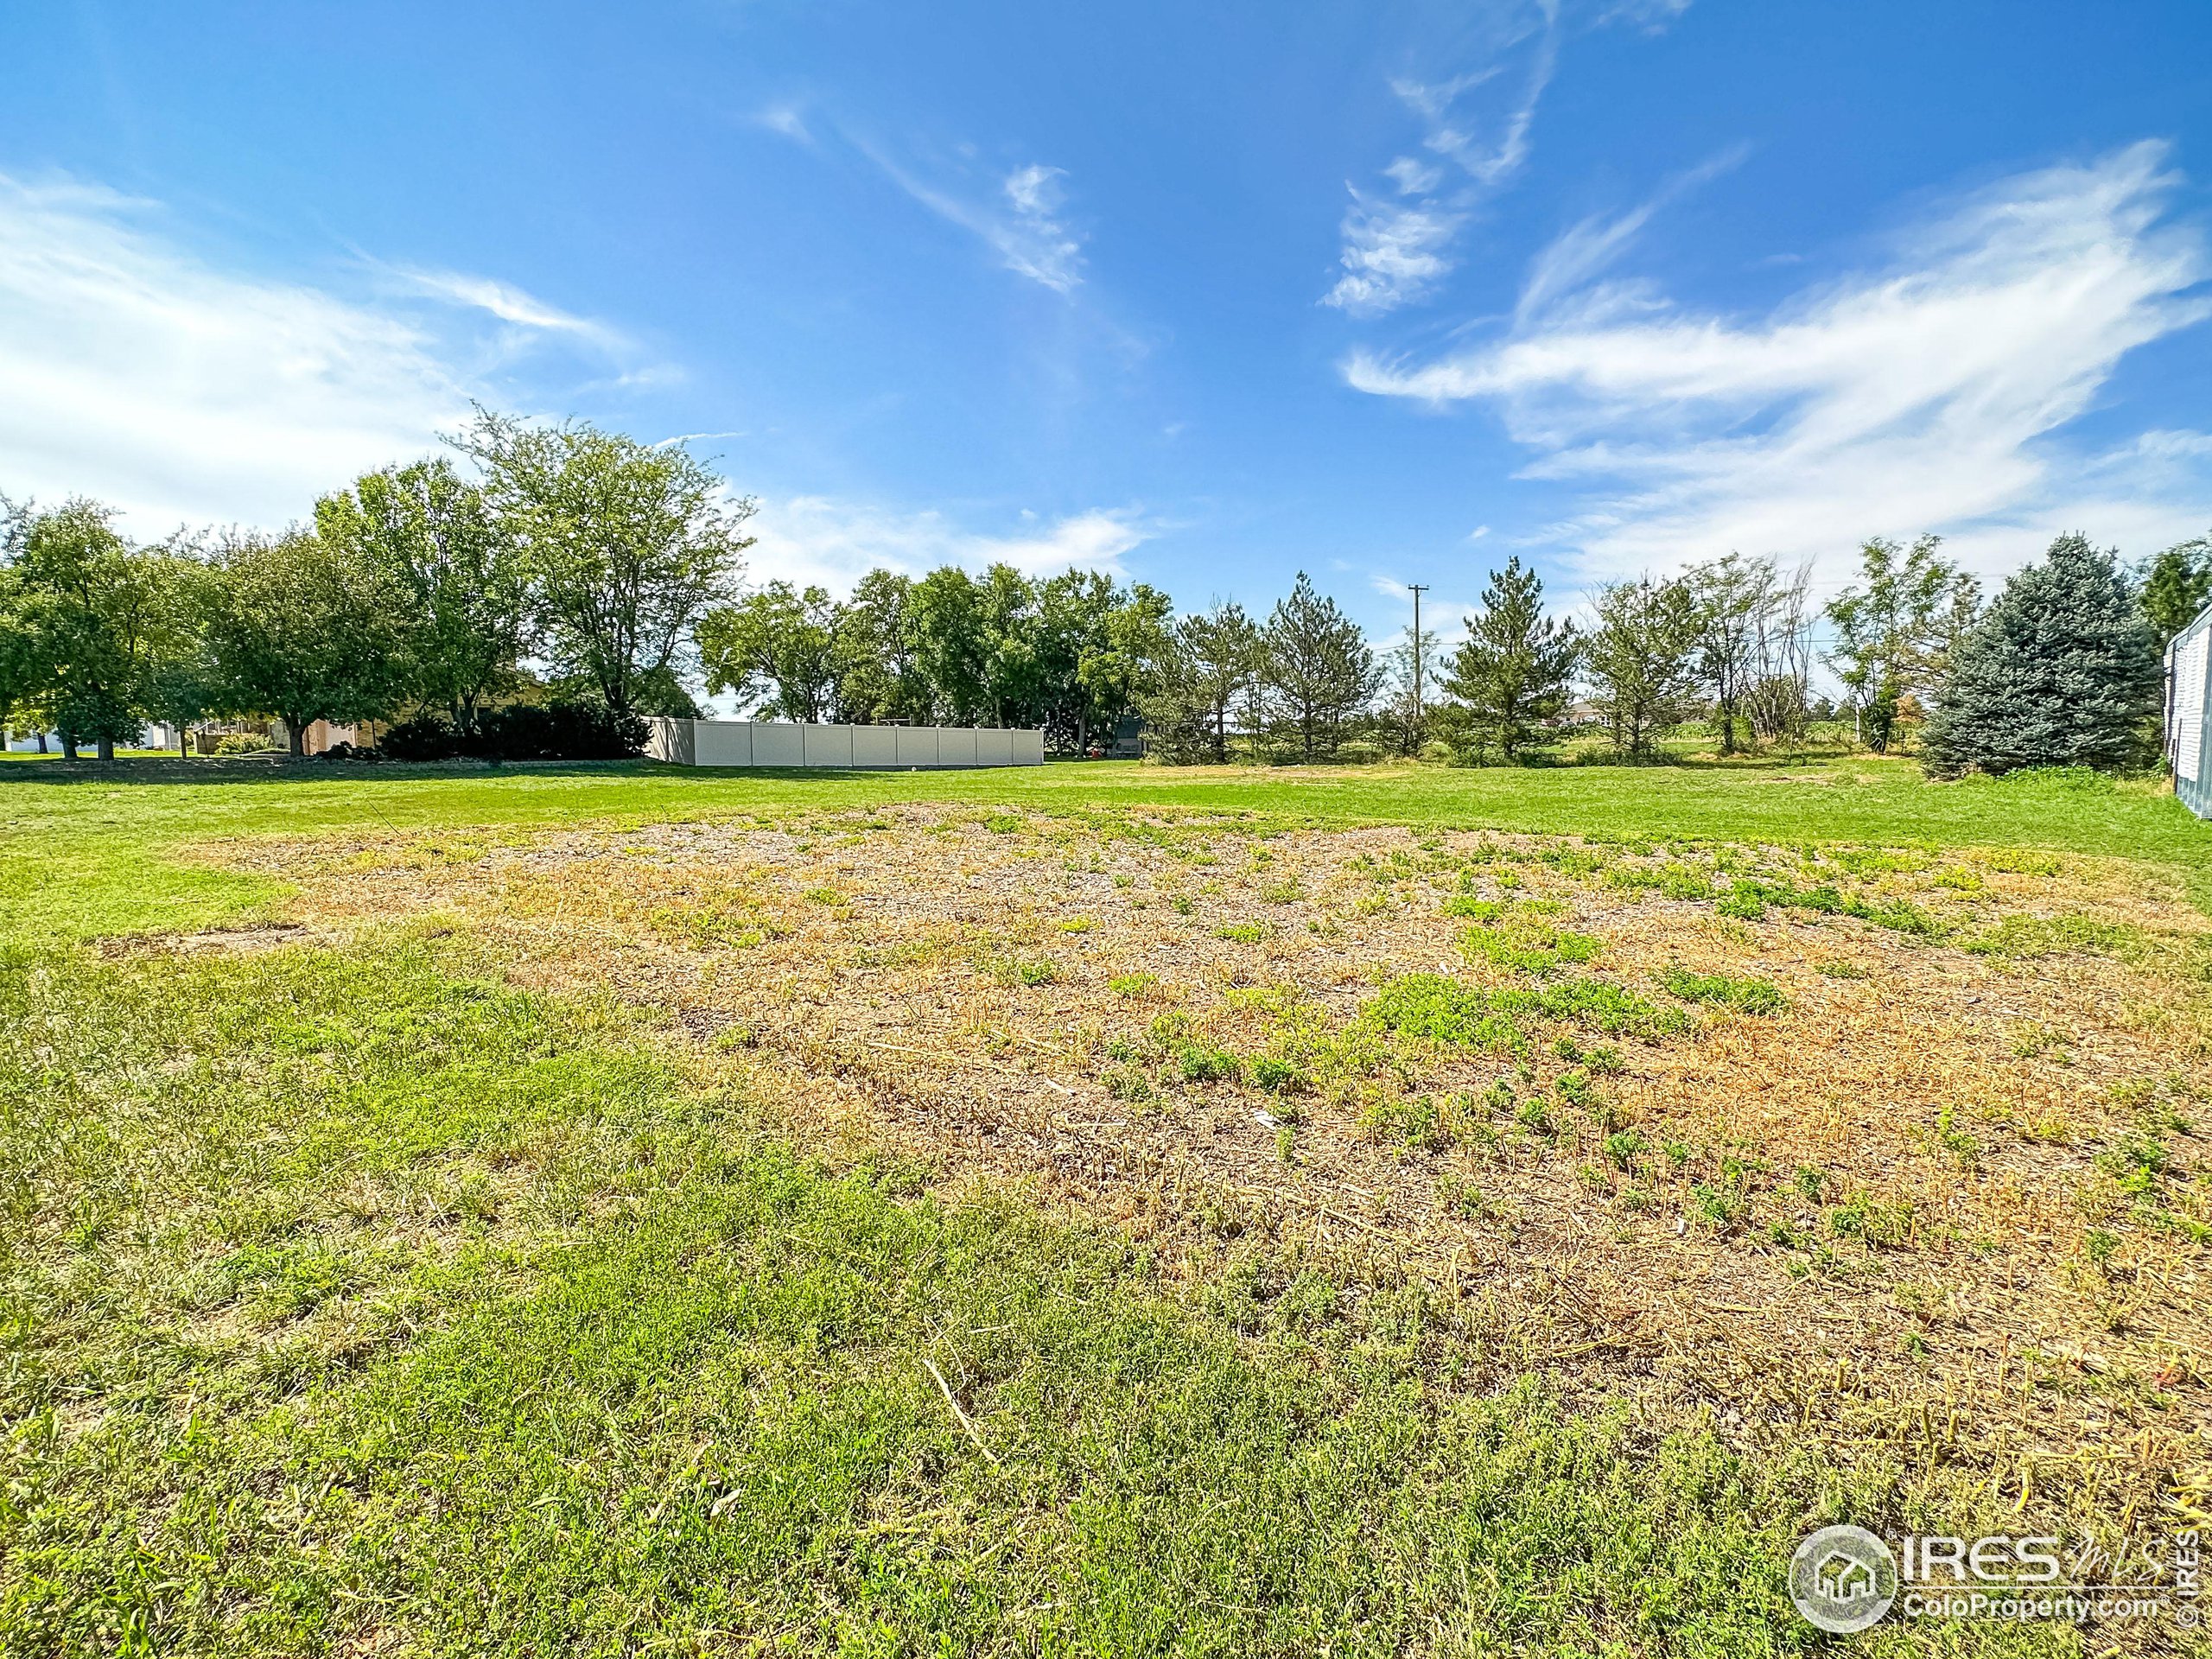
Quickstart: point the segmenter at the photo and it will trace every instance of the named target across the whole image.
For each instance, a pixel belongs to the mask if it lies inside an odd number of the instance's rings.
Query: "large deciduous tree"
[[[529,647],[533,597],[523,548],[491,512],[482,493],[442,458],[364,474],[350,488],[328,495],[316,505],[317,535],[341,556],[380,565],[392,575],[405,602],[403,627],[412,695],[423,703],[443,709],[461,734],[474,733],[480,708],[517,681],[518,662]]]
[[[721,479],[679,445],[652,446],[577,422],[538,426],[481,411],[474,425],[454,442],[483,469],[485,494],[503,531],[515,537],[533,589],[543,648],[558,672],[585,683],[618,721],[642,713],[675,712],[691,661],[693,629],[706,612],[728,598],[751,540],[741,531],[757,504],[729,496]]]
[[[1685,574],[1698,604],[1698,671],[1709,697],[1721,755],[1734,755],[1754,736],[1748,709],[1760,672],[1758,646],[1764,622],[1777,604],[1782,584],[1775,563],[1732,553],[1692,567]]]
[[[1862,739],[1875,753],[1885,753],[1894,741],[1900,708],[1906,695],[1929,696],[1947,675],[1951,648],[1971,625],[1980,601],[1976,580],[1937,554],[1941,537],[1924,534],[1908,550],[1882,537],[1869,538],[1861,547],[1861,582],[1846,589],[1827,608],[1839,642],[1827,659],[1847,688]]]
[[[1743,693],[1742,710],[1755,742],[1795,741],[1802,738],[1810,718],[1811,620],[1807,610],[1812,569],[1810,563],[1801,563],[1794,572],[1784,573],[1769,563],[1775,574],[1751,621],[1750,679]]]
[[[2161,682],[2160,641],[2116,569],[2115,556],[2071,534],[2054,540],[2044,559],[2015,574],[1987,612],[1961,641],[1924,740],[1929,769],[1943,775],[1974,769],[1996,773],[2036,766],[2119,766],[2143,747],[2146,725],[2156,710]]]
[[[712,611],[698,625],[698,643],[710,696],[731,691],[745,704],[772,718],[805,722],[828,721],[847,712],[838,708],[841,663],[839,647],[844,611],[821,586],[810,586],[802,592],[780,580],[732,605]]]
[[[1468,637],[1447,660],[1442,683],[1446,693],[1466,709],[1466,723],[1480,747],[1495,747],[1508,761],[1518,759],[1541,725],[1557,717],[1567,704],[1583,642],[1572,625],[1543,615],[1541,580],[1516,556],[1503,571],[1491,571],[1478,613],[1465,618]]]
[[[1596,601],[1597,623],[1585,646],[1586,671],[1616,752],[1642,760],[1655,754],[1658,741],[1689,715],[1697,680],[1695,658],[1700,639],[1699,607],[1694,592],[1686,580],[1655,581],[1648,577],[1603,588]]]
[[[844,718],[861,722],[895,721],[921,725],[932,718],[933,693],[917,667],[910,613],[913,583],[911,577],[877,569],[861,579],[849,601],[840,608],[835,641],[837,705]]]
[[[1080,753],[1088,751],[1095,736],[1110,739],[1120,721],[1157,686],[1171,647],[1169,619],[1173,604],[1166,594],[1141,582],[1124,590],[1102,573],[1071,570],[1039,585],[1039,620],[1049,650],[1044,654],[1052,693],[1044,723]]]
[[[317,720],[348,722],[384,715],[406,693],[409,667],[404,621],[405,598],[391,572],[381,563],[356,557],[306,530],[296,528],[276,537],[247,536],[232,540],[219,554],[207,611],[207,641],[221,700],[234,710],[274,715],[283,721],[291,753],[303,754],[306,728]]]
[[[958,567],[945,565],[914,581],[906,596],[904,621],[915,675],[920,685],[926,688],[931,719],[957,726],[979,723],[990,710],[993,688],[993,608],[988,593],[971,575]]]
[[[166,567],[174,556],[162,550],[134,550],[113,527],[111,510],[79,498],[45,512],[0,503],[0,555],[10,572],[16,640],[9,651],[16,696],[60,730],[67,756],[73,759],[83,739],[93,740],[100,760],[112,760],[116,742],[137,737],[144,724],[150,673],[176,623]]]
[[[1306,762],[1334,755],[1348,721],[1365,709],[1381,687],[1382,677],[1361,628],[1331,600],[1319,594],[1307,574],[1300,571],[1292,593],[1276,604],[1262,632],[1264,672],[1271,723],[1280,743],[1294,747]]]
[[[188,754],[188,727],[221,706],[222,691],[207,633],[210,608],[219,579],[200,557],[181,543],[152,556],[149,574],[153,588],[156,625],[149,634],[140,695],[144,714],[171,727],[181,758]]]

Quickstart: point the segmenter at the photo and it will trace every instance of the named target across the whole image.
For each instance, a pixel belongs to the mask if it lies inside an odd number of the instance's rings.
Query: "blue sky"
[[[1199,604],[1217,594],[1265,605],[1303,566],[1387,637],[1419,580],[1446,624],[1510,554],[1534,560],[1565,604],[1602,579],[1735,550],[1811,560],[1828,592],[1864,536],[1938,531],[1976,568],[2001,573],[2073,527],[2136,556],[2212,525],[2211,10],[2198,0],[2095,4],[1719,0],[1429,5],[639,4],[155,5],[15,0],[0,28],[0,491],[106,497],[149,536],[181,522],[282,524],[357,469],[427,451],[474,399],[693,442],[761,506],[753,575],[845,582],[872,563],[1105,564]]]

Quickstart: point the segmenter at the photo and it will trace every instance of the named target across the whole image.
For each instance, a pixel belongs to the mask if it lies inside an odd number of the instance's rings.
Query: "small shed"
[[[2208,666],[2212,664],[2212,606],[2208,606],[2169,645],[2165,657],[2166,681],[2165,744],[2178,798],[2200,817],[2212,817],[2212,777],[2208,777],[2206,727],[2212,722],[2212,684],[2208,684]]]

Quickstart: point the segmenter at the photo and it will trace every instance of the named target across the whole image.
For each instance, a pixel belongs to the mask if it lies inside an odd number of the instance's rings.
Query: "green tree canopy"
[[[1090,626],[1084,633],[1076,664],[1078,721],[1073,739],[1078,752],[1085,748],[1094,735],[1109,739],[1123,715],[1135,710],[1160,683],[1164,664],[1172,652],[1172,601],[1166,594],[1140,582],[1126,591],[1109,586],[1104,594],[1104,609],[1090,613]]]
[[[1221,601],[1205,612],[1185,615],[1176,626],[1176,639],[1182,662],[1188,665],[1187,688],[1202,717],[1207,748],[1217,765],[1229,761],[1229,736],[1234,709],[1259,679],[1263,657],[1260,627],[1235,601]]]
[[[1951,648],[1972,624],[1980,596],[1977,581],[1937,555],[1941,537],[1923,534],[1908,550],[1883,537],[1869,538],[1861,547],[1861,584],[1847,588],[1827,608],[1840,639],[1830,657],[1858,716],[1861,739],[1876,753],[1885,753],[1894,740],[1900,707],[1906,694],[1929,696],[1948,672]]]
[[[221,550],[208,595],[207,638],[220,698],[233,710],[275,715],[284,721],[291,753],[302,754],[306,728],[318,719],[343,723],[384,715],[407,692],[409,669],[404,625],[405,598],[389,569],[328,543],[311,531],[296,528],[276,537],[245,536]]]
[[[839,612],[835,642],[837,705],[843,718],[863,722],[899,721],[918,724],[931,720],[935,697],[918,667],[912,636],[911,606],[913,582],[904,575],[878,569],[863,576]]]
[[[1540,725],[1556,717],[1566,707],[1582,643],[1572,624],[1557,622],[1543,614],[1541,581],[1516,556],[1503,571],[1491,571],[1478,613],[1466,618],[1467,639],[1447,659],[1442,682],[1446,693],[1466,709],[1468,725],[1481,747],[1495,746],[1507,760],[1517,759]]]
[[[0,558],[8,566],[14,641],[5,652],[15,699],[54,725],[73,759],[82,739],[94,740],[100,760],[111,760],[116,742],[137,738],[143,725],[156,664],[175,652],[171,641],[183,622],[175,606],[179,590],[168,570],[176,556],[166,550],[133,549],[113,527],[111,510],[77,498],[45,512],[0,503]]]
[[[1695,565],[1684,573],[1699,605],[1697,671],[1709,697],[1722,755],[1733,754],[1756,740],[1760,723],[1753,715],[1764,683],[1771,679],[1762,649],[1778,612],[1790,601],[1791,591],[1771,558],[1748,558],[1732,551],[1718,559]],[[1777,688],[1766,683],[1764,687],[1770,699]]]
[[[2173,546],[2155,556],[2144,569],[2139,595],[2141,608],[2157,632],[2161,647],[2178,635],[2212,599],[2212,535]]]
[[[805,722],[826,721],[839,716],[840,641],[844,610],[818,585],[799,591],[780,580],[732,605],[709,613],[699,624],[698,641],[710,696],[729,691],[768,717]]]
[[[678,445],[654,447],[577,422],[541,426],[480,410],[474,425],[454,442],[483,468],[484,493],[502,531],[514,538],[534,594],[542,645],[557,673],[583,682],[618,721],[671,701],[690,666],[695,626],[709,609],[728,599],[751,540],[741,532],[757,504],[728,496],[721,479]]]
[[[187,728],[221,707],[221,683],[210,649],[207,626],[218,579],[200,558],[172,550],[154,556],[149,568],[157,625],[149,634],[140,696],[143,713],[173,727],[180,756],[188,753]]]
[[[1697,594],[1686,579],[1655,581],[1648,577],[1602,588],[1596,601],[1598,621],[1585,646],[1583,661],[1616,751],[1629,757],[1647,758],[1656,752],[1657,742],[1690,715],[1697,680],[1696,657],[1701,631]]]
[[[1995,774],[2036,766],[2119,766],[2144,746],[2144,730],[2157,709],[2162,677],[2158,639],[2118,570],[2114,555],[2073,534],[2054,540],[2044,559],[2015,574],[1987,612],[1959,644],[1955,664],[1926,734],[1929,768],[1947,775],[1974,768]]]
[[[317,535],[341,556],[380,565],[393,576],[406,604],[401,623],[412,695],[424,703],[444,709],[461,732],[474,731],[480,706],[516,683],[518,663],[529,647],[534,597],[522,544],[497,521],[480,489],[461,478],[449,461],[440,458],[365,474],[352,486],[322,498],[315,511]]]

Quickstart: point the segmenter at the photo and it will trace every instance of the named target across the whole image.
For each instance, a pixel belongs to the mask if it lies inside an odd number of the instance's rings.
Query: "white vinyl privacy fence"
[[[2170,645],[2167,654],[2168,690],[2165,726],[2168,757],[2173,771],[2177,796],[2199,817],[2212,817],[2212,767],[2208,767],[2207,724],[2212,721],[2212,607],[2208,607]]]
[[[658,718],[648,721],[647,755],[658,760],[704,766],[909,769],[963,768],[1040,765],[1045,758],[1042,730],[831,724]]]

